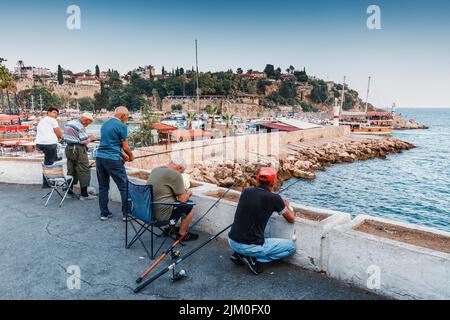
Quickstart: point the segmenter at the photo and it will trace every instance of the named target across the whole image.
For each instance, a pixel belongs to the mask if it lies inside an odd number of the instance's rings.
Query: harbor
[[[450,3],[432,0],[426,3],[382,2],[374,5],[355,1],[230,1],[225,2],[137,1],[129,4],[82,0],[76,3],[12,2],[2,7],[2,49],[0,53],[0,277],[0,299],[63,302],[105,300],[100,306],[144,303],[169,318],[277,318],[288,309],[304,312],[309,300],[315,312],[331,300],[373,301],[388,300],[450,300],[450,73],[448,36]]]

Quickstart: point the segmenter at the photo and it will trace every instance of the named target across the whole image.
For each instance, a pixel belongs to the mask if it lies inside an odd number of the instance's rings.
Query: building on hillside
[[[93,76],[87,76],[86,74],[82,73],[80,74],[75,74],[75,85],[85,85],[100,86],[100,82],[97,77]]]
[[[27,66],[29,67],[15,67],[14,72],[14,76],[21,78],[27,78],[31,79],[35,76],[43,77],[42,76],[50,77],[52,76],[52,72],[47,68],[35,67]]]
[[[139,67],[133,70],[132,72],[137,74],[139,75],[146,80],[152,79],[156,74],[156,70],[153,66],[149,65],[150,66]]]
[[[249,72],[241,74],[241,77],[245,78],[248,80],[257,80],[267,78],[267,76],[265,72],[254,71],[250,71],[252,72]]]

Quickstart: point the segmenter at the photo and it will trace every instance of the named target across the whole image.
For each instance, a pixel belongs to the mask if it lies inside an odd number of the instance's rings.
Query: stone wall
[[[351,132],[349,127],[345,126],[334,127],[334,126],[290,132],[279,132],[252,134],[250,135],[186,142],[170,145],[160,145],[143,148],[136,150],[136,156],[156,154],[156,155],[138,159],[127,165],[138,169],[150,169],[154,167],[168,162],[173,154],[185,158],[189,164],[193,164],[199,161],[214,161],[218,162],[235,161],[256,161],[262,157],[268,157],[277,161],[282,151],[282,147],[290,143],[325,138],[336,138],[349,136]]]

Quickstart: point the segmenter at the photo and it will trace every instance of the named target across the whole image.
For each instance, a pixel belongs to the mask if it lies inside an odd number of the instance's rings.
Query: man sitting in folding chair
[[[153,190],[154,202],[180,202],[185,204],[180,206],[169,206],[157,203],[153,204],[153,210],[156,220],[161,221],[165,221],[172,220],[177,221],[181,219],[179,228],[175,228],[177,238],[181,238],[184,233],[187,233],[182,242],[191,241],[198,239],[198,234],[188,232],[189,226],[193,219],[194,213],[193,204],[188,201],[192,195],[191,190],[186,190],[182,174],[185,170],[187,166],[186,161],[179,157],[173,157],[168,165],[159,167],[153,169],[146,184],[153,185]],[[171,231],[169,226],[165,231],[170,234]]]
[[[64,200],[68,197],[68,193],[71,187],[72,187],[73,179],[69,176],[66,177],[64,174],[63,165],[61,164],[48,165],[42,164],[43,176],[46,182],[51,189],[47,194],[42,197],[42,199],[48,196],[47,200],[45,204],[45,208],[47,206],[50,199],[55,191],[62,199],[59,205],[61,207]],[[59,192],[61,190],[63,194]]]

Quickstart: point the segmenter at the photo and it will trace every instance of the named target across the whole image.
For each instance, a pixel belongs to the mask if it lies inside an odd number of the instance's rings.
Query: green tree
[[[102,109],[110,110],[109,100],[110,96],[110,89],[106,88],[103,82],[101,84],[100,92],[94,95],[95,99],[95,110],[98,111]]]
[[[264,70],[264,74],[265,72],[268,78],[273,78],[275,75],[275,70],[273,65],[269,64],[267,64]]]
[[[0,103],[2,104],[2,108],[4,109],[3,100],[3,94],[4,90],[6,92],[8,108],[11,113],[11,107],[10,94],[11,92],[15,92],[16,88],[16,84],[12,75],[10,71],[1,63],[6,60],[2,58],[0,64],[0,90],[2,93],[2,95]]]
[[[39,109],[42,100],[42,106],[43,110],[47,109],[48,107],[58,105],[63,105],[66,101],[64,99],[53,94],[45,87],[34,87],[31,89],[27,89],[20,92],[18,96],[25,96],[26,106],[30,107],[32,103],[32,95],[34,99],[35,109]]]
[[[302,71],[294,71],[293,73],[297,80],[298,81],[304,83],[308,81],[308,77],[306,73],[305,69]]]
[[[60,65],[58,65],[57,78],[59,86],[60,84],[61,86],[64,82],[63,71]]]
[[[187,115],[186,118],[187,116],[188,128],[189,130],[192,129],[192,123],[195,118],[196,113],[193,111],[187,111]]]
[[[226,124],[226,128],[229,129],[230,125],[230,123],[232,120],[234,116],[228,113],[224,113],[222,116],[222,117]]]
[[[152,137],[153,137],[152,132],[154,124],[159,121],[157,116],[154,111],[149,104],[145,101],[142,106],[141,111],[141,123],[139,129],[135,131],[130,133],[129,139],[135,147],[142,147],[149,146],[153,144]]]
[[[283,98],[288,99],[295,99],[296,97],[296,88],[295,83],[293,80],[289,79],[283,81],[280,88],[279,93]]]
[[[300,104],[303,112],[315,112],[318,110],[312,106],[312,105],[305,102],[301,102]]]
[[[98,79],[100,76],[100,70],[98,65],[96,65],[95,68],[95,75]]]
[[[267,79],[259,79],[257,83],[257,89],[258,93],[264,95],[266,90],[266,87],[272,83]]]
[[[181,105],[183,104],[175,104],[171,105],[171,108],[172,112],[181,111],[183,106]]]
[[[312,92],[311,90],[310,98],[313,102],[318,103],[322,103],[322,104],[327,102],[329,98],[328,95],[328,88],[326,84],[323,80],[313,80],[309,83],[313,86]]]
[[[88,97],[83,97],[78,100],[78,103],[81,111],[91,111],[95,110],[95,104],[96,100]]]
[[[211,127],[213,130],[216,126],[215,125],[215,115],[217,115],[218,109],[219,108],[215,105],[206,105],[205,110],[206,111],[208,115],[212,117]]]

